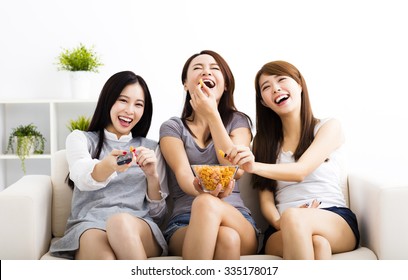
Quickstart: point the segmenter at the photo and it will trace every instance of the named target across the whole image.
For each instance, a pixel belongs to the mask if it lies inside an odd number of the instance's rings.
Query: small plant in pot
[[[45,145],[45,138],[35,125],[31,123],[27,125],[21,125],[13,129],[8,139],[8,143],[7,152],[16,153],[21,161],[21,166],[24,173],[26,173],[25,163],[25,159],[31,154],[43,154]]]
[[[87,131],[91,121],[90,117],[87,117],[83,115],[81,115],[75,120],[72,119],[68,122],[67,127],[70,131],[71,132],[75,130]]]
[[[79,46],[72,49],[65,49],[61,52],[57,58],[57,63],[58,70],[68,71],[70,76],[71,88],[71,92],[73,97],[77,99],[88,99],[96,96],[91,93],[91,73],[94,72],[96,73],[99,72],[99,67],[103,65],[100,60],[93,47],[87,47],[81,43]]]
[[[57,58],[57,62],[58,70],[73,71],[82,71],[97,72],[99,71],[99,67],[103,65],[100,60],[100,59],[94,50],[94,47],[87,47],[81,43],[78,47],[71,49],[64,49]]]

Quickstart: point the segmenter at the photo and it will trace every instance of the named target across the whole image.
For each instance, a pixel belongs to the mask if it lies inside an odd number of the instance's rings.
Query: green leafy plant
[[[68,122],[67,127],[71,132],[74,130],[88,131],[87,130],[90,124],[91,118],[83,115],[81,115],[75,120],[72,119]]]
[[[82,71],[97,72],[99,71],[99,67],[103,65],[100,60],[100,59],[94,50],[94,47],[87,47],[81,43],[78,47],[71,49],[64,49],[57,58],[57,62],[58,70],[75,71]]]
[[[11,152],[17,154],[21,161],[21,166],[24,173],[26,173],[25,160],[29,155],[32,150],[34,154],[43,154],[45,145],[45,138],[35,125],[31,123],[27,125],[21,125],[13,129],[8,139],[8,143],[7,152]],[[14,141],[16,144],[14,148]]]

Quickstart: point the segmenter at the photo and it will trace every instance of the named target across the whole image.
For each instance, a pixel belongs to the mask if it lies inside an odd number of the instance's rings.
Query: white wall
[[[87,45],[94,45],[105,65],[93,81],[93,89],[97,94],[108,77],[121,70],[132,70],[144,77],[148,83],[153,94],[155,113],[149,137],[158,139],[158,130],[161,123],[173,115],[180,115],[184,94],[180,79],[181,68],[189,55],[204,49],[211,49],[220,53],[229,63],[236,77],[236,103],[238,108],[250,115],[255,121],[254,92],[253,82],[256,71],[265,63],[272,60],[286,60],[296,65],[305,76],[313,104],[314,111],[317,117],[335,116],[341,119],[346,130],[351,168],[365,168],[370,172],[392,172],[405,170],[408,153],[407,113],[406,106],[407,86],[408,44],[406,39],[408,20],[403,0],[363,1],[346,0],[340,1],[311,0],[307,1],[268,0],[234,1],[211,0],[207,1],[179,0],[168,1],[106,0],[62,0],[12,1],[0,0],[0,99],[19,98],[66,98],[69,94],[69,84],[66,72],[58,72],[54,63],[62,48],[72,48],[81,42]],[[388,161],[383,165],[377,165],[383,161]]]

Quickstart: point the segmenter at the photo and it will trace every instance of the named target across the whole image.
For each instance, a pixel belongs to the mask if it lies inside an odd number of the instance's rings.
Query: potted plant
[[[67,127],[71,132],[74,130],[88,131],[87,130],[90,124],[91,118],[83,115],[81,115],[75,120],[72,119],[68,121]]]
[[[84,44],[80,43],[78,47],[75,47],[71,49],[63,49],[57,58],[57,63],[58,70],[66,71],[70,72],[71,83],[71,87],[72,93],[74,98],[84,99],[88,99],[90,96],[90,80],[89,73],[93,72],[95,73],[99,72],[99,67],[103,65],[99,57],[95,51],[94,52],[94,47],[86,47]]]
[[[8,139],[8,143],[7,152],[11,152],[17,154],[21,161],[21,166],[24,173],[26,173],[25,163],[25,159],[31,154],[44,154],[45,138],[35,125],[31,123],[27,125],[21,125],[13,129]]]

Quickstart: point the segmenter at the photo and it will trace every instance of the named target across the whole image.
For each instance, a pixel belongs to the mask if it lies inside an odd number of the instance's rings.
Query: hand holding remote
[[[133,157],[133,153],[127,153],[126,155],[122,155],[117,157],[117,163],[118,165],[122,165],[127,164],[131,162]]]
[[[124,155],[122,155],[117,157],[117,163],[118,165],[122,165],[130,163],[132,160],[134,154],[136,157],[135,151],[136,153],[136,149],[132,146],[131,145],[129,149],[130,151],[131,152]]]

